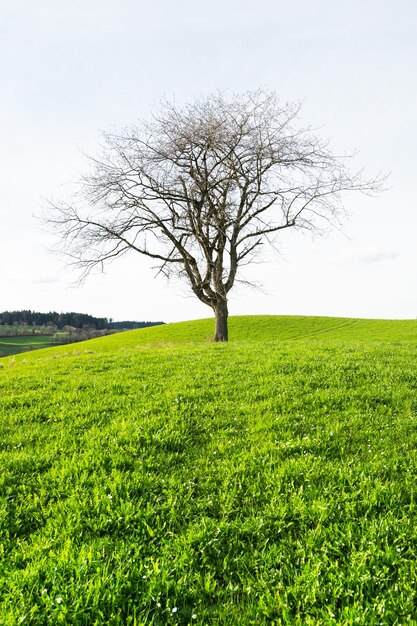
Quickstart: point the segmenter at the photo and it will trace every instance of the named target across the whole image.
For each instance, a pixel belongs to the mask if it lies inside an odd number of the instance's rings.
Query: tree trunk
[[[227,300],[220,297],[213,306],[215,317],[215,329],[214,342],[224,342],[228,341],[228,309]]]

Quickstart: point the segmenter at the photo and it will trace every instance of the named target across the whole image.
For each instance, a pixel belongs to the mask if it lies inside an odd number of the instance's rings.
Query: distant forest
[[[133,329],[159,325],[165,323],[161,321],[154,322],[150,321],[124,321],[116,322],[111,319],[95,317],[87,314],[71,312],[67,313],[50,312],[46,313],[42,313],[29,310],[22,310],[20,311],[7,311],[0,313],[0,325],[14,326],[34,326],[49,327],[53,326],[60,330],[66,327],[72,327],[78,329],[101,330],[110,330]]]

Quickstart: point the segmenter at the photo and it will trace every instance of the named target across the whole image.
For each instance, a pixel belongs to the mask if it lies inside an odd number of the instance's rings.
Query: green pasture
[[[56,345],[51,339],[51,335],[30,335],[26,336],[0,336],[0,357],[8,356],[31,350],[43,348],[50,346]]]
[[[1,360],[0,374],[0,624],[138,625],[338,625],[417,624],[417,322],[262,316],[231,318],[229,344],[213,344],[211,319],[140,329],[72,345],[47,348]]]

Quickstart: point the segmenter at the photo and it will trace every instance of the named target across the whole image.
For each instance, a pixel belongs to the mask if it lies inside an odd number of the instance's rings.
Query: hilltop
[[[230,343],[241,342],[327,341],[334,342],[412,342],[417,341],[417,320],[389,320],[300,316],[265,316],[237,316],[229,318]],[[212,343],[213,327],[213,319],[202,319],[200,320],[188,321],[157,325],[81,342],[74,345],[59,346],[52,348],[25,354],[24,359],[36,359],[47,355],[78,354],[85,349],[95,352],[110,352],[148,346],[153,347]]]

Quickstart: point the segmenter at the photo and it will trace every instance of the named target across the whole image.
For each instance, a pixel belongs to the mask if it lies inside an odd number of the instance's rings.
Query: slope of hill
[[[212,320],[205,320],[132,331],[71,346],[47,349],[2,360],[0,374],[0,547],[1,551],[0,624],[163,625],[380,624],[415,623],[417,600],[417,517],[415,499],[417,472],[417,322],[278,317],[231,318],[231,343],[211,344]]]
[[[386,342],[417,341],[417,320],[385,320],[300,316],[268,316],[241,316],[231,317],[229,323],[231,344],[237,341],[272,342],[318,340],[348,342]],[[172,346],[178,344],[204,344],[212,342],[214,322],[211,318],[160,325],[129,331],[106,337],[81,342],[76,344],[61,346],[28,354],[23,357],[27,360],[38,359],[48,355],[77,354],[85,350],[97,352],[110,352],[148,346],[153,347]]]
[[[345,318],[294,316],[230,316],[229,325],[230,341],[258,341],[267,342],[276,341],[321,339],[339,341],[417,341],[417,320],[376,320]],[[129,332],[92,343],[98,350],[101,345],[103,350],[119,347],[130,347],[142,345],[152,345],[188,343],[206,343],[212,341],[214,322],[211,318],[199,320],[175,323]]]

